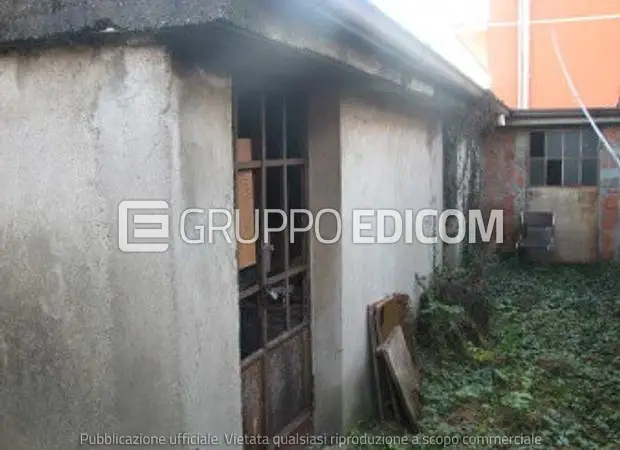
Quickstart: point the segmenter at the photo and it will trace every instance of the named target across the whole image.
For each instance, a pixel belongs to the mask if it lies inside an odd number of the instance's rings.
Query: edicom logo
[[[334,244],[342,238],[343,227],[341,213],[332,209],[325,209],[314,214],[310,211],[301,209],[286,211],[271,209],[239,212],[222,209],[205,210],[196,208],[184,210],[178,222],[180,236],[183,242],[191,245],[215,242],[215,234],[220,232],[229,244],[253,244],[262,238],[267,246],[272,236],[287,232],[290,243],[295,243],[296,236],[313,231],[318,242],[325,244]],[[368,210],[352,210],[352,227],[345,228],[352,231],[352,244],[394,244],[403,240],[408,244],[417,243],[433,245],[441,241],[448,244],[458,244],[467,239],[469,243],[476,243],[479,235],[482,242],[490,243],[494,236],[497,243],[503,243],[503,210],[491,210],[486,227],[481,210],[470,210],[468,219],[462,211],[452,209],[441,212],[431,209],[401,211],[390,209]],[[169,204],[162,200],[128,200],[120,203],[118,221],[119,228],[118,241],[120,250],[127,253],[165,253],[170,247],[170,223]],[[335,236],[327,238],[321,235],[320,226],[321,220],[327,220],[330,215],[335,220],[336,230]]]

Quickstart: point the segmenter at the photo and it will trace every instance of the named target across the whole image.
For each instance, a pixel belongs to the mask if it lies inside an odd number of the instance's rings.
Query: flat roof
[[[236,18],[244,13],[243,4],[254,0],[38,0],[0,0],[0,46],[17,46],[24,42],[50,42],[56,39],[76,34],[100,31],[111,26],[124,33],[149,32],[170,28],[205,24],[217,21],[239,25]],[[367,0],[288,0],[313,7],[316,12],[323,15],[337,26],[345,28],[361,40],[370,44],[379,52],[389,56],[399,64],[413,71],[425,74],[454,93],[470,97],[480,97],[491,92],[481,87],[411,33]],[[505,109],[498,100],[498,109]],[[257,1],[251,8],[259,6]]]
[[[233,0],[59,0],[0,0],[0,44],[7,44],[22,41],[41,41],[68,34],[79,33],[85,30],[95,30],[100,26],[111,24],[126,32],[155,30],[161,28],[205,23],[229,16],[233,8]]]

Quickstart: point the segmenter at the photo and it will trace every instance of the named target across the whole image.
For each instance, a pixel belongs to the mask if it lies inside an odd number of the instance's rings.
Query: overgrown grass
[[[420,426],[422,435],[499,436],[534,435],[542,437],[543,448],[620,449],[620,269],[618,265],[522,267],[512,260],[498,264],[485,274],[487,298],[483,304],[489,308],[489,330],[486,338],[476,345],[465,343],[466,352],[446,350],[444,338],[440,347],[430,345],[422,350],[424,376],[422,390],[424,406]],[[399,433],[403,431],[386,425],[364,424],[354,434]],[[449,328],[458,312],[448,308],[443,318]],[[532,446],[479,446],[478,448],[532,448]],[[434,446],[409,446],[413,448],[446,448]],[[438,305],[425,305],[426,311]],[[372,448],[395,448],[385,445]]]

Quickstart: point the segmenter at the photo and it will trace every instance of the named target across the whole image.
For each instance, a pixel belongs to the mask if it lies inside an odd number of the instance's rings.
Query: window
[[[599,162],[598,158],[599,146],[599,138],[592,129],[573,129],[569,130],[537,131],[530,134],[530,186],[598,186],[598,172]]]

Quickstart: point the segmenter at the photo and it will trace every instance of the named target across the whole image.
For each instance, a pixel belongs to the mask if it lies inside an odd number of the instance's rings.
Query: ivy
[[[572,448],[595,449],[620,449],[620,294],[619,265],[609,264],[579,267],[565,266],[521,266],[515,260],[488,263],[478,278],[484,281],[483,302],[476,303],[472,296],[455,298],[448,286],[458,286],[468,275],[461,268],[457,274],[443,272],[433,284],[445,287],[423,305],[420,334],[433,330],[430,336],[417,336],[424,374],[422,385],[423,417],[420,426],[422,435],[500,436],[533,435],[542,437],[543,449]],[[486,307],[489,313],[488,330],[477,343],[471,342],[471,333],[458,345],[454,345],[457,333],[446,339],[446,334],[474,321],[464,300],[474,303],[474,307]],[[354,433],[404,433],[402,429],[382,424],[363,424]],[[410,446],[406,448],[435,448],[420,446]]]
[[[468,211],[474,209],[480,209],[488,205],[483,179],[486,145],[488,139],[495,130],[496,122],[499,112],[497,100],[490,92],[481,97],[477,98],[451,110],[443,120],[444,148],[444,196],[447,207],[459,209],[467,216]],[[474,258],[481,249],[479,245],[466,245],[463,249],[464,263]]]

